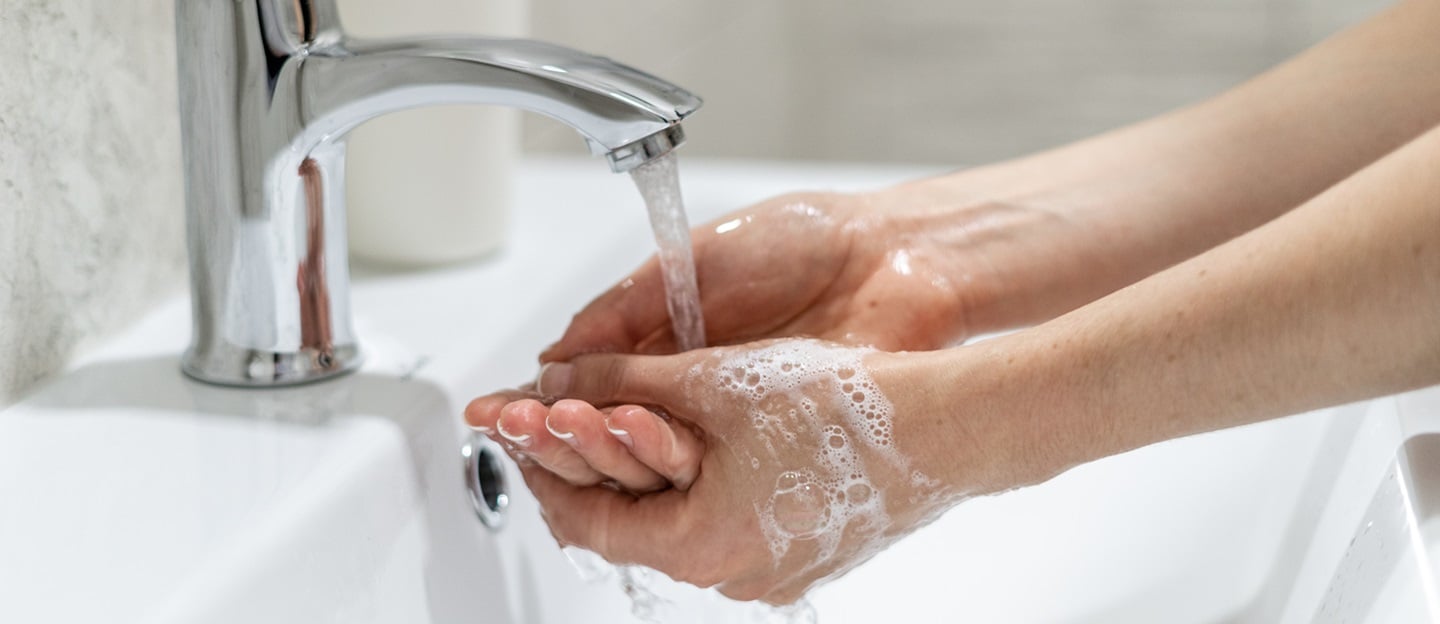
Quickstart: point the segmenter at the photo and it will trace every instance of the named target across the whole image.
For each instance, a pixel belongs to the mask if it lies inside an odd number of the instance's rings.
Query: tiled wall
[[[732,0],[725,2],[643,2],[636,0],[536,0],[532,6],[534,35],[609,55],[694,89],[708,100],[706,108],[687,127],[692,140],[687,153],[725,156],[978,164],[1086,136],[1192,102],[1234,85],[1389,3],[1378,0],[1025,0],[1002,2],[942,0]],[[580,153],[577,139],[549,122],[529,120],[528,149]]]

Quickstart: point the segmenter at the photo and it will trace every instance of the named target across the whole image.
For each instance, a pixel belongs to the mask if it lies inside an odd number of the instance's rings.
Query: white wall
[[[1093,134],[1200,99],[1236,84],[1389,2],[1382,0],[1069,0],[745,0],[666,2],[647,0],[533,0],[532,28],[536,36],[606,54],[674,81],[706,97],[707,105],[687,126],[691,141],[685,152],[698,155],[972,164],[1024,153]],[[529,120],[528,150],[579,153],[578,141],[549,122]]]
[[[82,1],[0,0],[0,406],[62,365],[75,349],[134,319],[159,297],[177,291],[182,283],[184,255],[174,68],[173,0]]]

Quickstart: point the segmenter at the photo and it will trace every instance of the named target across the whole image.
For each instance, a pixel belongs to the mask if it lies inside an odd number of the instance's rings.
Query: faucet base
[[[358,369],[363,363],[363,355],[356,345],[338,345],[324,351],[308,348],[293,352],[279,352],[255,350],[223,345],[217,349],[203,353],[192,348],[186,352],[182,360],[182,371],[189,377],[202,382],[234,387],[272,387],[296,385],[326,380]]]

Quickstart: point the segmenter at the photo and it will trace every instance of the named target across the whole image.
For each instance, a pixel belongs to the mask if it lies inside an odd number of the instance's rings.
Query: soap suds
[[[815,340],[789,340],[754,348],[716,351],[718,360],[700,364],[690,370],[690,382],[718,388],[726,400],[742,406],[752,440],[732,444],[759,475],[774,474],[770,496],[753,504],[762,530],[777,566],[798,540],[815,543],[804,569],[817,568],[835,557],[847,532],[861,537],[880,534],[893,524],[886,505],[891,494],[886,487],[902,486],[911,501],[921,490],[931,491],[940,484],[912,467],[894,444],[894,408],[862,362],[872,349],[847,347]],[[887,471],[884,480],[875,472],[878,468]]]

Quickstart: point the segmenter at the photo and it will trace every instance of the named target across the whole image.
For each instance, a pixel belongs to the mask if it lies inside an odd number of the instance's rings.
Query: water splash
[[[631,613],[638,621],[650,624],[670,624],[681,622],[703,624],[817,624],[818,617],[813,607],[805,600],[779,607],[760,602],[738,602],[727,598],[714,589],[702,589],[673,581],[660,572],[641,566],[619,566],[608,563],[594,552],[571,546],[561,549],[584,582],[591,584],[617,582],[631,602]]]

